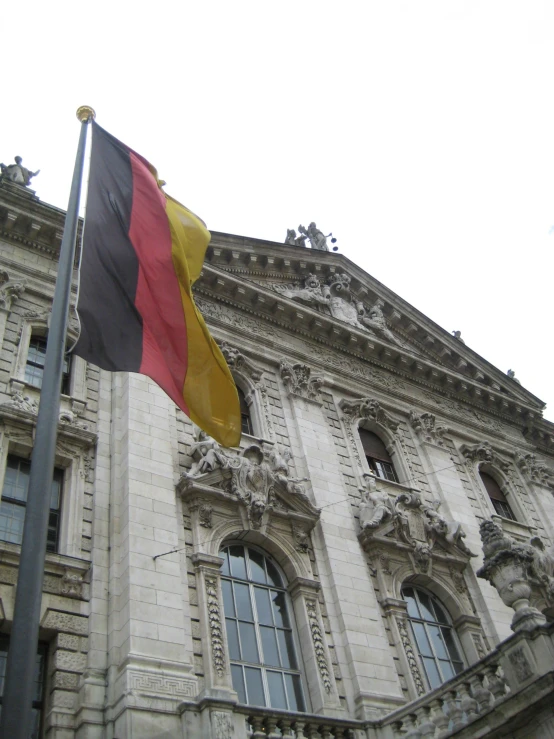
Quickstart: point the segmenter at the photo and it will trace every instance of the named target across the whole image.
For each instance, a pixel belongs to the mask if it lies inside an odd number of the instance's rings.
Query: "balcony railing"
[[[361,739],[366,737],[365,727],[367,722],[333,718],[316,714],[299,713],[238,705],[234,711],[241,713],[245,716],[245,739]]]

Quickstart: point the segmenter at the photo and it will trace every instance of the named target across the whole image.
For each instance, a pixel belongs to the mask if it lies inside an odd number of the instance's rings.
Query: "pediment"
[[[334,341],[336,347],[375,357],[381,365],[385,362],[394,368],[425,380],[426,384],[437,385],[511,415],[519,403],[518,416],[541,413],[544,404],[514,380],[494,367],[454,336],[437,325],[342,255],[214,233],[203,274],[197,285],[200,294],[208,294],[216,300],[230,303],[289,328]]]

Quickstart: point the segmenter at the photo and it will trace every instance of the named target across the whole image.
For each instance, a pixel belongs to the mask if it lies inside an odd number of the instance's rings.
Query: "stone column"
[[[337,451],[324,414],[317,388],[307,386],[310,397],[302,397],[302,387],[295,392],[293,384],[287,379],[290,405],[286,412],[291,447],[294,451],[298,474],[308,478],[315,504],[322,508],[320,521],[312,535],[314,550],[343,679],[351,705],[356,705],[359,717],[374,718],[395,708],[402,697],[401,687],[371,581],[367,563],[358,541],[355,520],[342,477]]]
[[[193,673],[190,622],[186,615],[186,575],[181,568],[181,558],[178,553],[164,554],[185,544],[175,489],[176,474],[171,437],[173,404],[161,390],[145,377],[125,374],[113,374],[110,494],[111,499],[110,516],[109,637],[109,678],[107,720],[113,723],[113,734],[120,739],[140,739],[164,732],[178,737],[180,730],[179,703],[197,694],[197,681]]]

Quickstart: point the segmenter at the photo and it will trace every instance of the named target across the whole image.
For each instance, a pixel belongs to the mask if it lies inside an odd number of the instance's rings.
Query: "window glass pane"
[[[421,616],[424,620],[428,620],[432,622],[436,621],[430,600],[429,596],[424,592],[418,589],[417,593],[419,601]]]
[[[247,702],[246,697],[242,667],[235,665],[231,665],[232,681],[233,686],[234,690],[238,693],[239,702],[244,704]]]
[[[58,536],[59,524],[59,513],[56,511],[50,511],[49,516],[49,520],[47,538],[47,551],[53,552],[57,551]]]
[[[446,613],[438,603],[436,600],[433,600],[433,607],[436,615],[436,619],[439,623],[446,624],[451,624]]]
[[[292,632],[279,629],[278,628],[277,633],[280,651],[282,666],[288,668],[297,669],[297,664],[292,636]]]
[[[284,674],[288,699],[289,703],[289,710],[296,711],[305,711],[305,706],[300,677],[297,675]]]
[[[451,660],[461,662],[461,658],[452,633],[451,629],[446,628],[442,627],[441,631]]]
[[[219,556],[224,559],[221,569],[221,574],[224,575],[230,575],[230,572],[228,558],[228,554],[227,550],[223,550],[219,552]]]
[[[251,581],[257,582],[265,584],[266,582],[266,576],[264,566],[264,557],[257,551],[250,549],[248,551],[250,562]]]
[[[7,497],[24,502],[26,502],[27,498],[28,487],[30,468],[30,464],[27,462],[14,457],[8,457],[7,467],[6,467],[2,497]]]
[[[253,621],[253,617],[250,598],[250,589],[248,585],[234,582],[233,586],[235,595],[235,600],[238,617],[239,618],[244,620]]]
[[[253,705],[266,706],[262,684],[261,671],[259,668],[245,667],[245,673],[248,696],[248,704]]]
[[[450,662],[446,660],[439,660],[439,668],[442,675],[443,682],[445,682],[455,676],[453,675],[455,674]]]
[[[283,678],[282,674],[278,672],[267,671],[267,679],[269,690],[271,708],[287,709]]]
[[[266,560],[267,573],[268,579],[268,583],[276,587],[283,587],[282,579],[277,570],[275,566],[267,559]]]
[[[462,662],[454,662],[452,663],[455,674],[458,674],[464,670],[464,666]]]
[[[274,628],[261,626],[260,629],[262,643],[263,659],[264,664],[276,667],[282,666],[280,664],[277,646],[277,640]]]
[[[431,649],[423,624],[417,623],[412,622],[411,624],[419,650],[422,655],[432,657],[432,653]]]
[[[25,514],[25,506],[3,501],[0,504],[0,539],[15,544],[21,544],[22,538]]]
[[[232,587],[230,581],[223,579],[222,578],[221,583],[224,607],[224,612],[227,617],[234,618],[235,616],[235,611],[232,594]]]
[[[275,624],[280,627],[290,628],[290,625],[286,605],[286,601],[285,594],[282,592],[271,591],[271,599],[273,603],[273,609]]]
[[[61,488],[61,484],[59,480],[54,479],[52,483],[51,493],[50,508],[55,510],[59,510],[59,505]]]
[[[234,577],[241,579],[246,579],[246,571],[244,553],[244,548],[241,546],[233,546],[229,547],[229,554],[231,573]]]
[[[261,624],[273,625],[273,622],[271,606],[269,598],[269,591],[264,588],[254,587],[258,619]]]
[[[239,624],[239,629],[241,645],[242,660],[246,662],[256,663],[260,662],[257,648],[255,632],[253,624],[247,623],[240,621]]]
[[[408,615],[413,618],[420,619],[420,614],[413,590],[411,588],[407,588],[402,591],[402,598],[406,601],[407,605]]]
[[[443,681],[442,680],[439,674],[434,660],[430,658],[424,657],[423,662],[430,686],[431,690],[433,690],[441,685]]]
[[[427,631],[432,641],[436,657],[440,659],[448,659],[448,655],[444,644],[441,637],[438,626],[428,625],[427,627]]]
[[[45,651],[44,647],[39,646],[39,652],[36,657],[35,678],[35,691],[33,700],[39,703],[42,699],[44,675],[45,657]]]
[[[2,696],[4,691],[4,682],[6,669],[7,657],[7,640],[2,639],[2,641],[0,644],[0,696]]]
[[[237,660],[241,660],[239,645],[237,627],[236,621],[230,619],[226,619],[226,625],[227,635],[229,650],[230,659]]]

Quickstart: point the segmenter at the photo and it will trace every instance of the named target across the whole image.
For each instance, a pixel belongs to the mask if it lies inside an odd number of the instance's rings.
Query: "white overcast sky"
[[[33,186],[42,200],[66,208],[78,134],[75,110],[81,103],[94,106],[99,123],[151,161],[167,184],[166,190],[200,215],[212,230],[283,241],[288,229],[314,220],[325,233],[332,231],[342,252],[448,331],[459,329],[467,344],[503,371],[512,368],[525,387],[550,405],[545,415],[554,419],[552,304],[552,252],[554,245],[554,5],[553,0],[406,0],[333,0],[129,2],[31,2],[8,2],[2,11],[3,51],[0,160],[8,163],[18,153],[30,169],[42,169]]]

